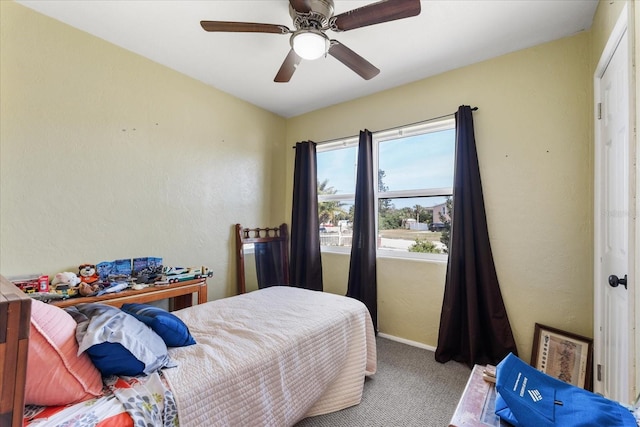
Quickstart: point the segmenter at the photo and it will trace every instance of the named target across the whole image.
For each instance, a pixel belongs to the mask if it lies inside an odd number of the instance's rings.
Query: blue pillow
[[[86,316],[88,320],[78,323],[76,330],[76,339],[79,345],[79,354],[86,351],[93,363],[103,376],[114,375],[125,375],[132,376],[152,373],[161,368],[176,366],[169,357],[167,348],[164,342],[154,331],[134,317],[117,308],[97,303],[85,303],[76,306],[77,310]]]
[[[168,347],[179,347],[192,345],[196,343],[188,328],[180,318],[162,309],[148,304],[132,303],[122,305],[122,310],[128,313],[148,326],[162,338]]]
[[[119,343],[103,342],[94,345],[87,349],[86,352],[95,366],[100,370],[102,376],[117,375],[135,376],[144,374],[145,365],[139,360],[128,350]]]

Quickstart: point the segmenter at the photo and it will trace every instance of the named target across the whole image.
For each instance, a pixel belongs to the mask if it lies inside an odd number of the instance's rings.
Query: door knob
[[[608,279],[609,285],[612,287],[616,287],[619,285],[623,285],[627,290],[627,275],[625,274],[624,278],[619,278],[615,275],[610,275]]]

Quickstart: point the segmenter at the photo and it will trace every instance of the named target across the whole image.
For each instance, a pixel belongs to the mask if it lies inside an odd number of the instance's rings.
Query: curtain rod
[[[404,127],[418,125],[445,118],[456,115],[454,113],[450,113],[444,115],[423,120],[403,125],[393,127],[376,131],[372,131],[372,134],[394,130],[396,130]],[[357,137],[359,135],[350,135],[352,136],[343,137],[317,142],[316,145],[321,145],[331,143],[333,142]],[[480,108],[476,107],[472,107],[470,111],[476,111]],[[292,148],[294,149],[297,147],[293,146]]]

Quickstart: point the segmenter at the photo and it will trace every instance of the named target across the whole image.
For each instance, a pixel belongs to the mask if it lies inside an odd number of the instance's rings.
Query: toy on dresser
[[[78,291],[78,287],[80,280],[76,274],[72,272],[62,272],[56,274],[53,278],[51,282],[51,291],[60,295],[65,298],[71,297],[76,295]]]
[[[169,284],[198,279],[203,278],[212,277],[213,275],[212,271],[207,266],[195,267],[173,267],[167,266],[163,268],[163,275],[166,277],[162,284]]]
[[[80,281],[79,287],[79,291],[80,295],[85,296],[92,296],[98,293],[101,288],[99,282],[99,277],[97,272],[96,265],[90,264],[83,264],[79,266],[79,274],[78,274]]]

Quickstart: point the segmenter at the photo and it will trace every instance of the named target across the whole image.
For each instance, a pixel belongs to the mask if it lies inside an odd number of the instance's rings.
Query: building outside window
[[[376,190],[377,210],[378,255],[395,256],[444,259],[448,251],[451,221],[455,148],[455,119],[448,119],[379,132],[373,134],[374,169],[378,173],[373,177]],[[323,250],[346,251],[350,250],[352,236],[357,162],[358,138],[352,137],[318,145],[317,149],[320,238]]]

